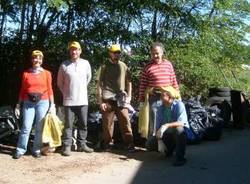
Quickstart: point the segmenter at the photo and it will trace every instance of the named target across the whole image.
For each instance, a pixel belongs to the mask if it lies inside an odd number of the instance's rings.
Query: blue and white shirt
[[[161,126],[162,125],[166,123],[177,122],[178,122],[182,123],[184,127],[189,128],[188,118],[187,115],[184,103],[182,101],[178,100],[174,100],[170,107],[166,107],[163,103],[159,108],[157,113],[156,130],[158,130]]]

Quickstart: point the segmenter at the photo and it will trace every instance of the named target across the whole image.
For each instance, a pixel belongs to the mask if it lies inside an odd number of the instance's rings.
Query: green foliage
[[[68,9],[68,4],[71,4],[74,3],[70,0],[68,2],[63,0],[47,0],[48,7],[54,7],[58,9],[58,10],[61,9]]]
[[[1,8],[0,13],[0,33],[1,37],[0,58],[2,64],[0,76],[1,84],[1,89],[5,89],[0,98],[1,104],[14,104],[17,100],[21,72],[28,67],[30,54],[33,49],[40,49],[44,51],[45,57],[44,66],[53,72],[53,82],[57,103],[61,104],[61,97],[55,82],[58,69],[61,62],[68,58],[67,43],[72,40],[79,40],[84,49],[82,57],[89,60],[92,67],[94,77],[99,66],[107,60],[107,47],[112,43],[120,43],[124,49],[130,47],[131,53],[123,52],[123,60],[130,67],[133,83],[133,102],[137,103],[140,73],[143,67],[150,59],[150,44],[154,41],[160,41],[165,45],[167,58],[173,63],[181,89],[182,96],[186,98],[200,94],[206,96],[209,87],[227,86],[249,92],[249,75],[245,71],[239,72],[240,64],[250,64],[250,43],[246,36],[249,32],[249,14],[250,6],[248,0],[220,0],[216,1],[194,0],[190,1],[177,0],[173,1],[147,0],[122,0],[118,1],[102,0],[88,0],[84,1],[78,0],[47,0],[27,1],[5,0],[0,2]],[[92,79],[89,89],[90,105],[95,104],[95,79]]]

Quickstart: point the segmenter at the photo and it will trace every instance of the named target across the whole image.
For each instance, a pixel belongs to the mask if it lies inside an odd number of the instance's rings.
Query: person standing
[[[32,67],[27,70],[23,72],[22,78],[21,89],[19,95],[19,100],[16,106],[15,111],[16,116],[19,118],[20,114],[20,110],[22,110],[22,127],[20,132],[16,150],[13,156],[14,159],[18,159],[27,152],[27,147],[29,139],[30,133],[32,129],[33,121],[35,126],[35,134],[32,151],[32,155],[36,158],[41,158],[42,136],[43,124],[42,120],[46,115],[48,111],[52,113],[56,112],[54,101],[54,97],[52,87],[52,80],[51,73],[43,68],[42,69],[43,57],[43,53],[39,50],[34,50],[31,55],[31,59]],[[22,103],[22,109],[20,108]]]
[[[88,147],[86,143],[87,133],[87,127],[88,105],[88,97],[87,88],[89,83],[91,79],[91,67],[88,61],[84,59],[80,58],[82,51],[81,46],[79,42],[74,41],[69,43],[68,47],[70,56],[70,60],[67,60],[62,63],[59,69],[57,79],[57,84],[63,96],[63,104],[65,112],[65,122],[63,135],[62,142],[63,143],[62,150],[62,156],[70,156],[71,152],[71,145],[72,145],[74,114],[77,118],[77,142],[77,152],[85,152],[89,153],[93,152],[93,149]]]
[[[114,118],[115,114],[117,117],[119,122],[121,134],[125,144],[125,148],[130,152],[134,151],[133,136],[130,121],[128,114],[128,109],[126,104],[130,104],[132,92],[132,87],[131,76],[128,68],[126,64],[120,60],[121,54],[121,49],[119,44],[113,44],[109,49],[109,61],[101,66],[99,71],[99,75],[97,78],[97,98],[100,109],[102,114],[102,118],[103,140],[102,146],[104,150],[109,148],[112,143],[113,136]]]
[[[171,62],[164,58],[164,48],[163,44],[159,42],[154,42],[151,47],[151,61],[145,66],[143,70],[140,78],[139,93],[140,106],[142,107],[145,100],[145,91],[151,91],[148,95],[149,111],[149,115],[148,138],[146,144],[146,148],[149,150],[155,150],[155,144],[156,124],[158,107],[162,104],[161,99],[161,91],[158,89],[161,87],[168,86],[172,86],[179,92],[179,87],[176,78],[175,72]]]

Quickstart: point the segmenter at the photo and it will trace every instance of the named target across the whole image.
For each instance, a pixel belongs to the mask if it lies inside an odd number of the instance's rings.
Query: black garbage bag
[[[16,117],[15,118],[14,112],[11,106],[4,106],[0,107],[0,140],[5,138],[9,136],[14,134],[18,134],[18,133],[20,129],[20,124]]]
[[[187,113],[188,119],[188,121],[190,126],[190,130],[192,131],[194,135],[193,142],[197,142],[201,140],[202,139],[207,128],[212,127],[208,118],[208,114],[205,108],[205,107],[202,106],[200,102],[200,97],[196,97],[196,98],[193,97],[191,98],[185,102],[184,101]]]
[[[208,119],[210,123],[210,126],[206,128],[205,132],[204,133],[203,138],[207,140],[219,140],[221,138],[223,131],[223,129],[225,122],[222,116],[221,111],[216,105],[215,106],[207,107],[206,110],[208,113]]]

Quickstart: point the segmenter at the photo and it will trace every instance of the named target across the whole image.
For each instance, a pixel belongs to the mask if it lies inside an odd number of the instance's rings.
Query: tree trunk
[[[21,9],[22,7],[21,14],[21,22],[19,34],[18,38],[19,46],[22,44],[23,35],[24,33],[25,19],[26,5],[27,5],[25,0],[21,2],[23,3],[22,4],[21,7],[22,5]]]
[[[69,9],[67,19],[68,17],[67,22],[67,24],[66,33],[69,34],[71,30],[71,21],[73,21],[73,12],[74,14],[72,7],[70,3],[67,5],[69,5]]]
[[[157,37],[157,10],[154,12],[152,25],[151,30],[151,36],[154,41],[156,41]]]
[[[6,13],[4,9],[3,12],[0,25],[1,26],[0,29],[0,43],[2,43],[4,35],[3,33],[4,31],[4,25],[6,17]]]
[[[32,7],[31,18],[29,24],[27,39],[27,43],[30,47],[32,41],[32,37],[34,33],[34,23],[36,11],[36,5],[35,0],[34,0],[30,3],[32,3]]]
[[[37,35],[37,46],[41,47],[44,43],[46,39],[47,35],[48,32],[51,26],[56,20],[59,16],[60,16],[61,12],[57,12],[57,11],[55,8],[54,11],[53,11],[51,16],[48,19],[48,21],[45,26],[45,23],[43,23],[39,25],[38,24]]]

